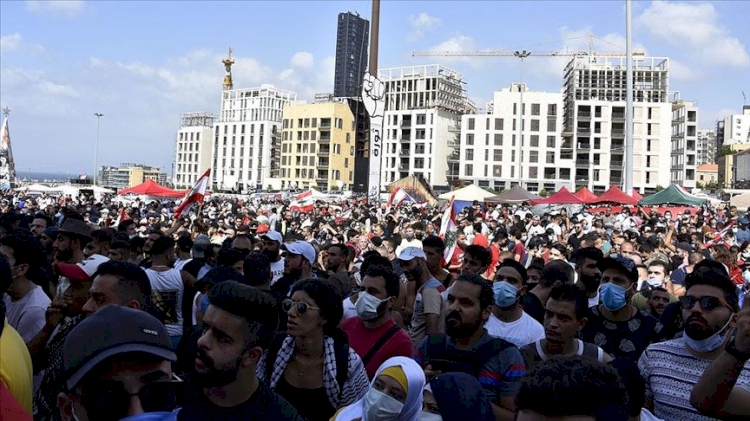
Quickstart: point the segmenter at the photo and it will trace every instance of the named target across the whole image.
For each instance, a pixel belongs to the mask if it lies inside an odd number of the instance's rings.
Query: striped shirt
[[[694,421],[715,420],[713,418],[702,415],[690,404],[690,393],[699,380],[704,371],[709,367],[712,361],[697,358],[689,353],[682,338],[650,345],[641,356],[638,363],[640,371],[646,382],[646,396],[653,401],[655,416],[667,420]],[[735,385],[750,391],[750,362],[746,362]]]

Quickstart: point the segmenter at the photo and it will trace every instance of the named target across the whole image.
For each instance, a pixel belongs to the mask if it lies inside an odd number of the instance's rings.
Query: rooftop
[[[718,172],[718,164],[703,164],[697,167],[697,171],[709,172],[713,172],[714,171]]]

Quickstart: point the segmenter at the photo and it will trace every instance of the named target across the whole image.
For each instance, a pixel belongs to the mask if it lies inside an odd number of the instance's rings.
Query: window
[[[533,163],[537,163],[538,161],[538,151],[530,151],[529,154],[529,162]]]
[[[531,107],[531,115],[534,116],[539,116],[540,114],[540,104],[532,104]]]
[[[557,108],[556,104],[548,104],[547,115],[550,116],[556,116],[557,114]]]
[[[555,152],[553,151],[550,151],[546,152],[546,163],[550,164],[554,164],[555,160]]]
[[[467,121],[468,126],[468,130],[474,130],[475,128],[475,118],[468,118],[468,123]]]
[[[502,149],[495,149],[493,152],[493,160],[496,162],[502,161],[503,156],[503,152]]]
[[[531,135],[530,138],[530,146],[533,147],[538,147],[539,145],[539,136],[537,135]]]
[[[501,177],[502,171],[502,166],[500,165],[494,165],[493,168],[493,177]]]
[[[465,152],[465,158],[468,162],[468,160],[473,160],[474,156],[474,150],[472,149],[467,149]]]
[[[528,177],[532,179],[538,178],[538,167],[533,166],[528,168],[529,173]]]
[[[414,167],[418,169],[420,169],[424,168],[424,159],[422,158],[416,158],[414,162]]]
[[[548,118],[547,121],[547,131],[550,132],[555,132],[556,130],[556,118]]]
[[[555,136],[547,136],[547,147],[550,148],[555,148],[556,141],[555,140]]]
[[[494,121],[494,129],[497,130],[503,130],[503,126],[504,120],[501,118],[495,118]]]
[[[417,115],[416,116],[416,124],[418,125],[422,125],[426,124],[426,114],[419,114]]]
[[[424,154],[425,150],[425,144],[423,143],[416,143],[415,146],[415,153],[418,154]]]
[[[471,146],[474,145],[474,135],[470,133],[466,135],[466,144]]]
[[[503,144],[503,134],[495,134],[494,137],[494,145],[497,146],[502,146]]]
[[[538,119],[532,119],[531,122],[531,131],[534,132],[538,132],[540,128],[540,123]]]
[[[464,171],[466,176],[472,176],[473,174],[473,165],[471,164],[466,164],[465,167],[465,171]]]

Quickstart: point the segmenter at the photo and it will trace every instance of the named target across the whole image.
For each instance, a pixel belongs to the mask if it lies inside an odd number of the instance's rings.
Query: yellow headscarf
[[[404,371],[401,367],[396,365],[397,366],[392,366],[385,369],[379,375],[384,375],[390,377],[398,382],[403,389],[405,393],[408,393],[408,383],[406,375]]]

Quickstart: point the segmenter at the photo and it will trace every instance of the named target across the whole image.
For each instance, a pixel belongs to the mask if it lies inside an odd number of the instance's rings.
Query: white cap
[[[410,247],[405,247],[398,255],[398,260],[409,261],[415,258],[419,258],[426,259],[426,256],[424,252],[421,248],[412,246]]]
[[[292,254],[301,255],[307,259],[311,265],[315,265],[316,252],[312,245],[305,241],[295,241],[295,242],[284,244],[283,248],[287,250],[287,252]]]
[[[279,243],[279,244],[283,243],[283,238],[281,234],[277,231],[267,231],[269,232],[265,233],[260,237],[262,238],[266,237],[273,241],[275,241]]]

